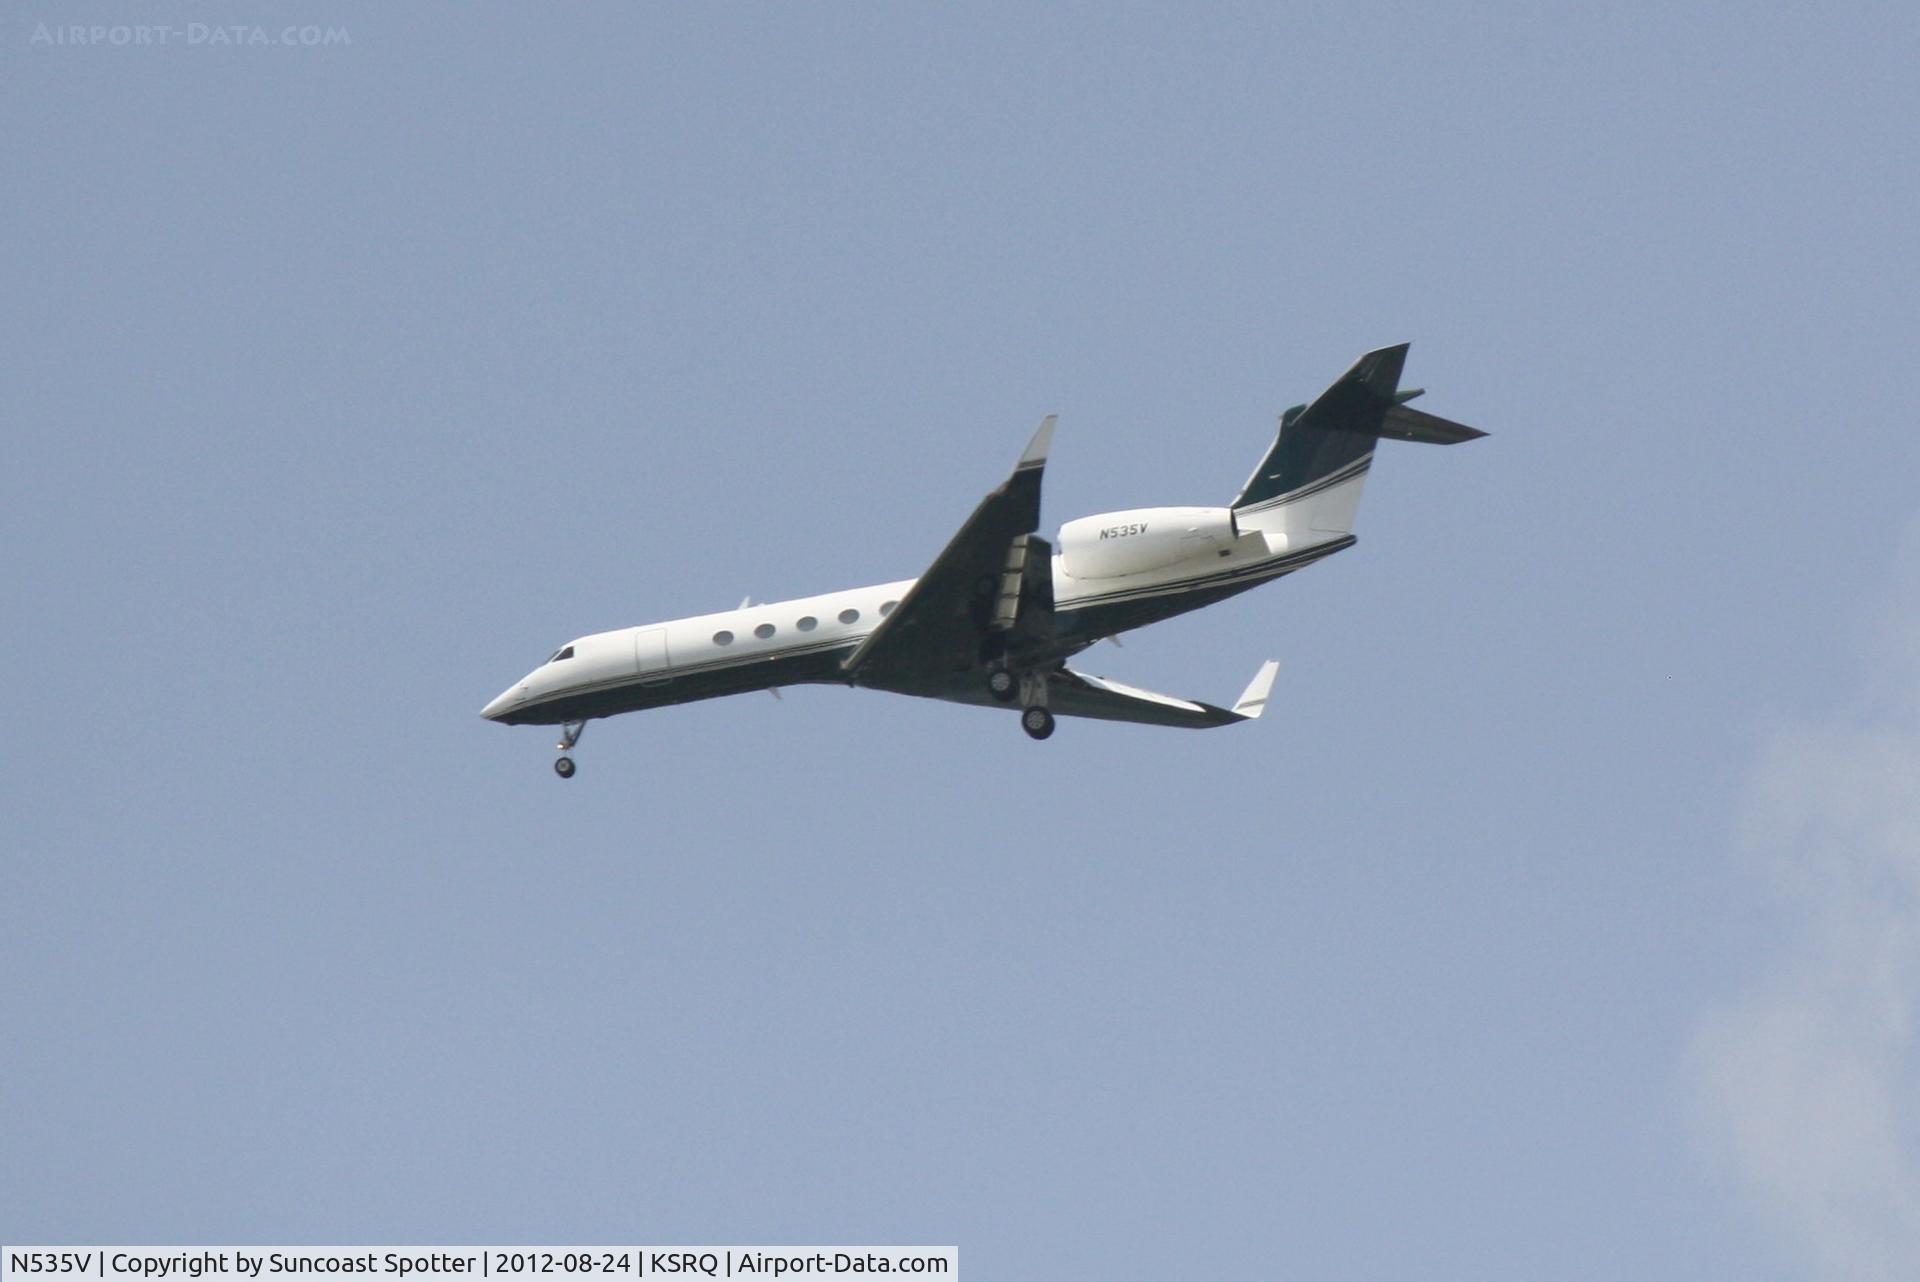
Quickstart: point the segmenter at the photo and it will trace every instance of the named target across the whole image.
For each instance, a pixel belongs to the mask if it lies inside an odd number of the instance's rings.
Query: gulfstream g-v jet
[[[1164,507],[1112,512],[1067,522],[1053,544],[1039,535],[1042,475],[1056,420],[1045,418],[1005,482],[986,496],[921,577],[584,636],[569,642],[481,710],[488,720],[563,726],[555,770],[565,779],[575,772],[570,753],[589,719],[801,683],[839,683],[956,702],[1018,709],[1023,730],[1037,740],[1051,736],[1058,715],[1198,729],[1239,723],[1260,716],[1278,665],[1268,660],[1230,708],[1153,693],[1068,668],[1067,661],[1099,640],[1219,601],[1351,547],[1354,514],[1377,442],[1384,438],[1452,445],[1483,432],[1407,407],[1420,391],[1398,389],[1407,344],[1369,352],[1312,403],[1285,411],[1276,439],[1235,499],[1226,507]]]

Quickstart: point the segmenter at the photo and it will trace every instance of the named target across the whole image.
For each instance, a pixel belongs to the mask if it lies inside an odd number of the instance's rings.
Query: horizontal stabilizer
[[[1403,403],[1387,409],[1378,432],[1379,436],[1402,440],[1438,444],[1454,444],[1486,436],[1484,431],[1461,424],[1422,411],[1411,409]]]

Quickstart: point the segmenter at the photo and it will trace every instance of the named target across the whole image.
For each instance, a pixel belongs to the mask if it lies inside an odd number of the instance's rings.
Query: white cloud
[[[1792,934],[1762,980],[1741,998],[1702,1022],[1688,1064],[1698,1115],[1716,1160],[1752,1197],[1761,1216],[1801,1249],[1816,1278],[1848,1281],[1920,1278],[1920,926],[1920,692],[1911,646],[1920,638],[1920,591],[1908,590],[1884,622],[1873,666],[1874,701],[1852,716],[1776,734],[1755,772],[1745,811],[1744,847],[1791,907]]]

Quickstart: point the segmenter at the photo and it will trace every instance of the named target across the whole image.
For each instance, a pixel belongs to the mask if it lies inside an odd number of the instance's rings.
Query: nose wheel
[[[562,730],[562,736],[556,747],[563,753],[554,763],[554,771],[561,779],[571,779],[577,770],[574,760],[567,755],[577,743],[584,729],[585,720],[564,723]]]

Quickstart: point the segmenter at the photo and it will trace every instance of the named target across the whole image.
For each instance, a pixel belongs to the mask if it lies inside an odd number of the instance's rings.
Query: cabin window
[[[884,617],[890,614],[898,604],[898,601],[890,600],[885,602],[880,606],[879,613]]]
[[[801,632],[809,632],[815,629],[818,624],[818,620],[813,616],[803,616],[797,621],[796,626]]]
[[[774,636],[776,629],[772,623],[764,623],[757,626],[754,630],[754,635],[760,639],[768,639]]]
[[[734,634],[728,630],[720,630],[713,635],[713,643],[719,646],[726,646],[731,644],[734,639]]]
[[[574,657],[575,651],[573,646],[569,645],[554,653],[550,658],[548,662],[556,662]]]
[[[860,616],[859,610],[852,608],[848,608],[842,610],[838,615],[838,621],[843,624],[851,624],[857,622]]]

